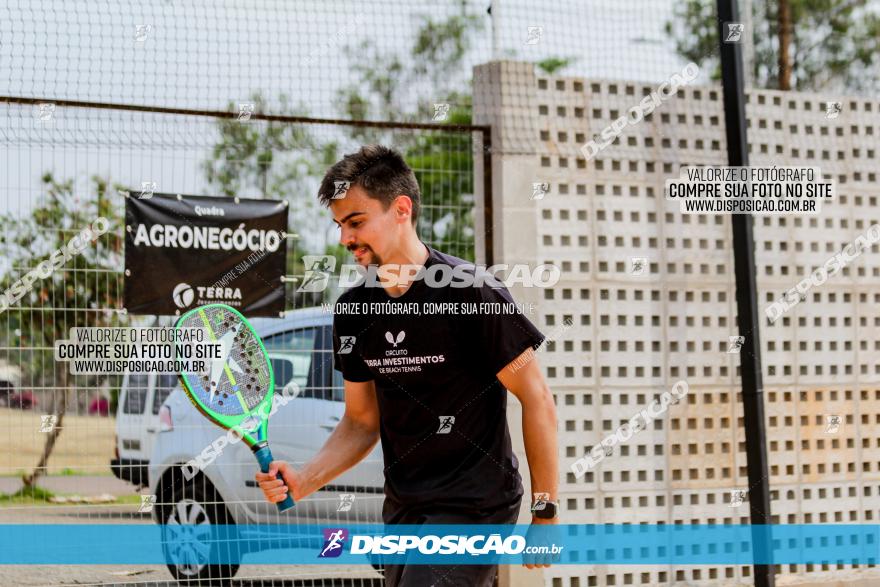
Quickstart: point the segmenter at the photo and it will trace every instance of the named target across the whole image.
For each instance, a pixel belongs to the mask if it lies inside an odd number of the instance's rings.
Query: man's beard
[[[355,257],[355,259],[360,265],[364,260],[368,260],[370,265],[382,265],[381,259],[369,245],[363,245],[367,250],[363,257]],[[350,252],[354,253],[358,249],[363,247],[361,246],[350,248]]]

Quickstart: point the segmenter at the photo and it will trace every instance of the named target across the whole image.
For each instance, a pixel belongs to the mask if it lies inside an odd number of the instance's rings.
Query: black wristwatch
[[[531,508],[531,511],[534,516],[539,519],[552,519],[557,517],[558,511],[558,502],[539,500],[534,503]]]

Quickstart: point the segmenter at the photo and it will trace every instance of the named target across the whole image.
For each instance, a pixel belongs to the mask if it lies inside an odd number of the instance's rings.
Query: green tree
[[[354,76],[352,83],[341,91],[337,105],[345,116],[354,120],[423,121],[434,116],[433,103],[449,103],[450,99],[465,93],[469,78],[461,75],[464,58],[471,46],[473,33],[482,29],[482,18],[468,12],[466,2],[458,0],[458,12],[439,19],[425,15],[420,16],[420,23],[412,45],[403,57],[397,54],[383,52],[369,39],[345,49],[349,61],[353,64]],[[350,136],[361,138],[363,132],[357,129]]]
[[[356,120],[373,119],[400,121],[435,122],[448,125],[472,124],[472,102],[468,76],[461,76],[464,59],[471,46],[473,34],[482,28],[482,18],[467,12],[466,2],[458,2],[459,11],[441,19],[423,15],[412,46],[404,58],[394,53],[384,53],[368,40],[346,50],[356,69],[352,84],[340,91],[337,105],[343,116]],[[354,143],[379,142],[393,145],[401,151],[415,173],[421,189],[422,209],[418,229],[422,239],[452,254],[469,259],[474,259],[473,202],[474,186],[473,137],[466,133],[435,131],[381,131],[354,127],[348,134]],[[449,109],[444,119],[434,120],[436,104],[447,104]]]
[[[472,135],[460,132],[443,133],[420,133],[406,149],[405,158],[414,171],[421,190],[422,208],[418,224],[418,233],[435,247],[465,259],[475,259],[473,212],[474,175],[472,165],[474,157]],[[469,95],[452,95],[453,101],[447,119],[448,124],[471,124],[471,104]]]
[[[549,75],[553,75],[563,70],[574,63],[576,58],[569,57],[565,58],[559,57],[550,57],[537,62],[535,63],[536,67],[543,72]]]
[[[26,487],[31,489],[44,473],[56,441],[63,429],[63,418],[68,409],[71,395],[75,395],[78,383],[87,389],[96,389],[104,378],[92,376],[73,376],[69,374],[69,363],[54,361],[53,345],[56,340],[68,339],[69,328],[115,326],[123,319],[115,309],[121,308],[122,284],[119,269],[122,264],[122,216],[118,202],[122,198],[115,193],[121,186],[111,189],[108,181],[97,176],[92,178],[88,195],[76,194],[73,180],[58,181],[48,172],[42,179],[45,196],[24,218],[12,213],[0,215],[0,236],[7,265],[1,277],[6,289],[51,255],[54,251],[65,248],[70,240],[101,216],[109,222],[109,230],[47,277],[37,279],[29,291],[16,303],[0,314],[0,331],[5,336],[3,358],[22,368],[22,382],[33,388],[53,388],[49,412],[57,417],[56,427],[47,435],[42,456],[32,472],[22,477]],[[45,394],[37,400],[46,401]],[[118,376],[111,381],[118,384]]]
[[[782,0],[766,1],[752,0],[752,15],[754,47],[752,73],[756,86],[780,89],[811,90],[844,89],[862,92],[880,88],[880,16],[870,8],[867,0]],[[666,31],[674,37],[677,53],[711,71],[713,79],[720,79],[720,68],[717,55],[718,33],[714,0],[687,0],[676,4],[673,19],[666,23]]]
[[[302,189],[307,178],[323,171],[323,167],[328,161],[332,163],[336,155],[336,145],[333,141],[321,142],[315,138],[306,125],[275,121],[243,120],[236,118],[228,118],[217,121],[217,128],[220,138],[213,148],[210,158],[202,164],[209,186],[224,196],[245,196],[246,192],[255,190],[263,198],[284,199]],[[287,115],[305,115],[304,110],[295,111],[291,108],[288,97],[282,94],[279,98],[279,108],[272,114]],[[250,97],[254,114],[264,114],[268,111],[266,100],[261,93],[255,93]],[[227,107],[231,110],[239,108],[235,103],[230,102]]]
[[[320,140],[306,124],[251,119],[247,121],[232,118],[218,120],[217,125],[219,139],[213,148],[210,156],[202,165],[210,188],[220,195],[243,197],[254,190],[262,198],[290,201],[291,207],[290,230],[294,235],[314,228],[313,217],[317,211],[314,198],[302,198],[301,195],[315,193],[316,181],[337,158],[338,146],[335,140]],[[286,275],[301,276],[305,273],[302,256],[314,253],[297,239],[287,260]],[[320,296],[298,293],[295,282],[288,290],[288,298],[294,308],[311,305],[322,301]],[[286,95],[281,95],[278,100],[280,105],[272,114],[291,115],[307,115],[304,109],[293,110]],[[260,92],[251,96],[254,114],[268,113],[267,101]],[[238,104],[230,103],[228,108],[238,110]]]

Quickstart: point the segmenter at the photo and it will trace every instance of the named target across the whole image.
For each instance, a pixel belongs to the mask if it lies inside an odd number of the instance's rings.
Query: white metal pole
[[[490,7],[490,14],[492,33],[492,58],[497,61],[501,59],[501,39],[500,0],[491,0]]]

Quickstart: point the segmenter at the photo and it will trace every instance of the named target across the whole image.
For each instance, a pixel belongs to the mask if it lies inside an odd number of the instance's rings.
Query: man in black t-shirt
[[[513,299],[500,282],[465,261],[430,248],[419,239],[415,229],[420,207],[420,191],[414,175],[397,151],[372,144],[338,162],[326,173],[319,195],[341,229],[340,241],[363,267],[373,269],[366,281],[342,294],[337,304],[367,311],[335,313],[334,318],[335,367],[344,377],[346,407],[344,416],[320,452],[298,471],[280,460],[256,477],[269,501],[280,502],[289,491],[296,501],[318,490],[363,459],[381,438],[386,482],[383,518],[387,524],[515,524],[524,492],[506,421],[507,392],[513,392],[522,404],[524,442],[530,468],[533,511],[532,524],[556,524],[558,474],[555,406],[534,354],[544,337],[527,318],[513,310]],[[460,585],[492,585],[497,567],[486,565],[436,566],[422,565],[388,565],[385,584],[395,586]],[[526,567],[549,566],[549,557]],[[340,198],[336,186],[340,184],[349,186]],[[274,479],[280,470],[286,482]]]

